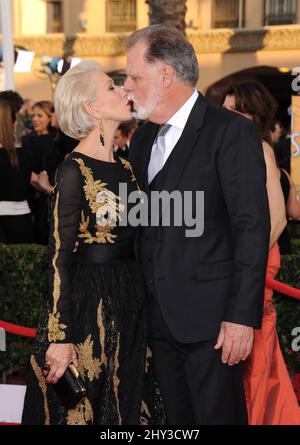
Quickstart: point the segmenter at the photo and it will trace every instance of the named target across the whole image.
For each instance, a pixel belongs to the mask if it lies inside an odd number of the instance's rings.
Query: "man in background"
[[[118,128],[115,135],[115,139],[114,142],[116,147],[115,152],[118,156],[128,159],[130,143],[133,135],[137,127],[137,123],[136,119],[132,119],[132,120],[125,122],[121,123]]]

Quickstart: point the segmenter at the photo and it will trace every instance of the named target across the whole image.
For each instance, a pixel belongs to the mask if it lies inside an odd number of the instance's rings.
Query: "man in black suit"
[[[146,193],[166,191],[170,193],[176,190],[180,193],[191,191],[195,194],[185,211],[190,211],[189,217],[197,215],[196,191],[204,191],[204,232],[191,234],[187,229],[191,227],[184,221],[180,227],[171,220],[169,225],[148,226],[141,229],[137,246],[151,298],[150,305],[149,333],[153,354],[154,369],[164,401],[169,424],[247,424],[247,415],[242,376],[242,364],[252,349],[253,329],[261,326],[265,277],[268,252],[270,227],[265,166],[260,139],[252,122],[242,117],[209,103],[195,88],[199,76],[196,56],[193,48],[180,32],[166,25],[153,25],[134,33],[128,40],[127,78],[124,87],[133,101],[137,119],[149,119],[134,135],[131,145],[130,158],[139,184]],[[175,206],[170,202],[169,210]]]

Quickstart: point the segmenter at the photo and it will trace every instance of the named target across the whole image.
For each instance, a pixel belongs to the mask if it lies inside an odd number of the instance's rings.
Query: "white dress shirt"
[[[186,124],[193,107],[198,98],[199,94],[196,89],[191,96],[184,104],[166,123],[171,125],[165,136],[165,152],[163,164],[162,168],[163,167],[182,134],[184,128]],[[153,150],[156,143],[155,143],[152,148]]]

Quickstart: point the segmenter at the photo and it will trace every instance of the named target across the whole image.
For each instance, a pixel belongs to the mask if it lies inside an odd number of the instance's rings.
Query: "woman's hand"
[[[46,363],[50,366],[50,370],[47,377],[46,382],[49,383],[56,384],[58,380],[62,377],[70,363],[73,363],[77,368],[78,364],[77,357],[74,345],[70,343],[66,344],[55,344],[51,343],[46,353]]]
[[[40,189],[44,192],[48,193],[48,194],[52,193],[52,192],[54,188],[50,183],[48,175],[46,171],[42,171],[38,176],[38,185]]]
[[[37,174],[33,172],[31,174],[31,178],[30,182],[33,187],[37,188],[38,186],[38,174]]]

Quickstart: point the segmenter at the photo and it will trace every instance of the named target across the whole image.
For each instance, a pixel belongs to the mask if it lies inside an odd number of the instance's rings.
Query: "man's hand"
[[[228,322],[222,322],[220,331],[215,349],[217,350],[222,347],[222,361],[225,365],[227,362],[229,366],[235,365],[242,361],[246,360],[250,353],[252,349],[253,343],[253,328],[246,326]]]

